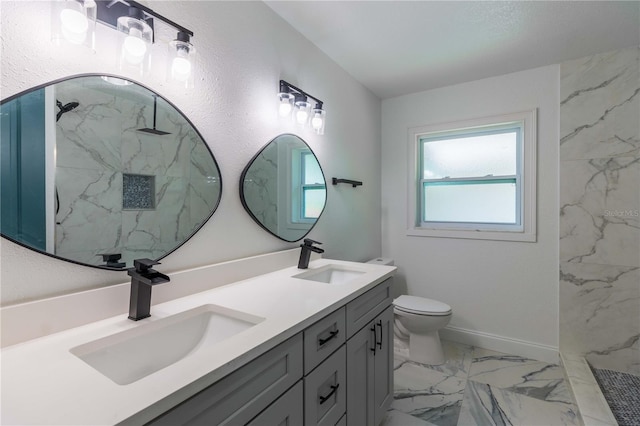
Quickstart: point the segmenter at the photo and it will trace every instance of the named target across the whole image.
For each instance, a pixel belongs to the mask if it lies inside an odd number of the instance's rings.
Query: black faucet
[[[129,313],[128,319],[136,321],[146,318],[150,316],[150,307],[152,286],[164,283],[171,281],[169,277],[150,268],[161,263],[150,259],[144,258],[134,260],[134,268],[127,269],[128,275],[132,276],[131,283],[131,287]]]
[[[304,239],[304,244],[300,244],[301,249],[300,258],[299,257],[298,268],[301,269],[307,269],[309,263],[311,252],[322,253],[325,251],[320,248],[313,245],[314,244],[323,244],[320,242],[318,242],[311,239]]]
[[[102,254],[97,254],[97,256],[102,256],[104,262],[106,262],[104,266],[115,268],[122,268],[126,266],[126,263],[118,261],[122,258],[120,253],[104,253]]]

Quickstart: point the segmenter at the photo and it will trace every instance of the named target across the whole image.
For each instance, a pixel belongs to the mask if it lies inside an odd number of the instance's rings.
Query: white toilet
[[[451,307],[445,303],[421,297],[405,295],[401,295],[393,301],[395,320],[394,330],[396,337],[402,340],[409,340],[409,359],[422,364],[438,365],[446,362],[439,336],[438,331],[449,323],[452,313]]]
[[[434,300],[416,296],[402,295],[393,301],[395,322],[394,327],[394,335],[402,342],[408,342],[409,350],[409,359],[422,364],[438,365],[446,362],[439,336],[438,331],[449,323],[452,313],[451,307],[444,303]],[[393,259],[378,258],[367,262],[385,265],[394,265]]]

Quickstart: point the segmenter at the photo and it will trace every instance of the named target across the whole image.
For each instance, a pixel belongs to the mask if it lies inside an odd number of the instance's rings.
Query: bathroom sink
[[[199,350],[212,346],[261,322],[263,318],[212,304],[208,304],[155,321],[72,348],[70,352],[119,385],[125,385],[135,382],[176,362]]]
[[[363,271],[349,268],[338,265],[329,265],[307,271],[292,277],[295,278],[331,284],[344,284],[360,276],[366,272]]]

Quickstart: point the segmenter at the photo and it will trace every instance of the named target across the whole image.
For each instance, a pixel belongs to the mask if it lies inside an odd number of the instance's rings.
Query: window
[[[301,193],[301,200],[302,199],[300,216],[302,220],[306,220],[310,219],[314,220],[318,218],[324,208],[326,196],[326,190],[324,182],[324,178],[318,162],[314,155],[308,151],[303,151],[301,154],[301,174],[302,178]]]
[[[409,235],[464,238],[535,241],[535,110],[525,113],[513,114],[445,125],[416,128],[410,130],[410,172],[409,183],[410,202]]]
[[[289,216],[287,222],[289,228],[298,229],[302,226],[308,228],[309,224],[315,223],[317,219],[322,212],[326,201],[326,187],[323,173],[317,160],[313,153],[307,148],[295,148],[290,151],[291,177],[287,179],[290,183],[290,195],[291,199]]]

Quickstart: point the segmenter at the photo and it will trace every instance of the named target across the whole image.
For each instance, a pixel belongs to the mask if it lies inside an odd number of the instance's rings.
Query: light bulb
[[[172,62],[171,72],[172,74],[172,78],[180,82],[184,82],[188,80],[190,76],[192,67],[191,63],[188,59],[180,57],[175,57]]]
[[[304,124],[306,121],[308,117],[308,112],[304,110],[297,110],[295,115],[297,123],[302,124]]]
[[[317,114],[312,118],[311,123],[311,125],[313,129],[317,130],[321,128],[323,123],[323,119]]]
[[[281,117],[285,117],[289,115],[291,113],[292,107],[290,103],[281,103],[279,106],[279,114]]]
[[[313,115],[311,121],[311,126],[315,133],[320,135],[324,134],[324,130],[326,119],[326,111],[322,109],[321,105],[317,104],[315,109],[313,109]]]
[[[293,106],[292,104],[294,100],[294,97],[291,93],[282,92],[278,94],[279,104],[278,111],[279,117],[286,117],[290,116]]]
[[[297,101],[295,104],[295,111],[294,118],[297,124],[302,125],[306,124],[309,118],[310,106],[309,102],[303,101]]]
[[[132,27],[127,37],[126,35],[123,45],[123,51],[125,59],[127,62],[133,65],[137,65],[142,62],[146,53],[147,48],[146,44],[140,37],[141,35],[141,31]]]
[[[66,40],[74,44],[81,44],[84,42],[88,28],[88,22],[86,17],[82,12],[68,8],[60,11],[60,17],[62,33]]]

